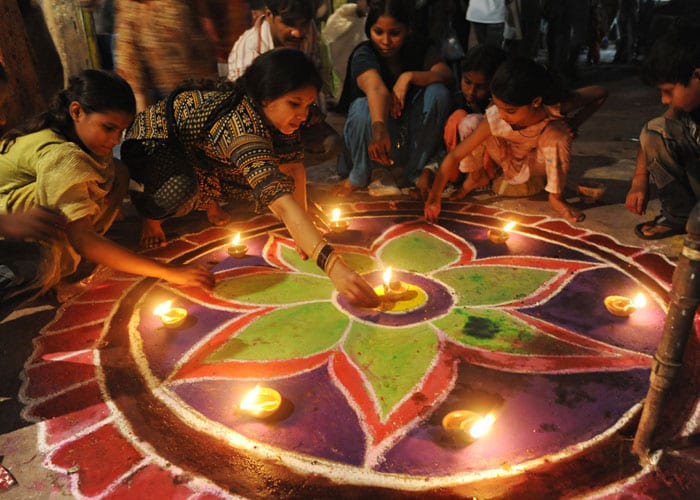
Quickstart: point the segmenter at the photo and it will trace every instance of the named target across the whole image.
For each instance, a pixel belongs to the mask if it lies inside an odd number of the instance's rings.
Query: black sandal
[[[634,230],[635,234],[640,238],[646,240],[658,240],[677,235],[686,233],[685,225],[678,225],[680,224],[670,222],[665,216],[659,214],[655,219],[637,225]],[[649,229],[663,226],[669,230],[648,235],[643,232],[645,228]]]

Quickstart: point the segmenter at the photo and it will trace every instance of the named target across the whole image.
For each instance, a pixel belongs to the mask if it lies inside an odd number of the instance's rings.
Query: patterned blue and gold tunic
[[[298,162],[303,160],[303,151],[298,130],[290,135],[283,135],[267,122],[258,104],[245,94],[236,104],[233,92],[192,90],[185,90],[152,106],[138,114],[133,124],[127,132],[122,147],[122,158],[128,166],[132,177],[144,185],[144,191],[132,198],[136,206],[146,217],[160,219],[176,214],[181,215],[185,206],[203,209],[212,201],[223,202],[235,199],[247,199],[255,202],[256,211],[260,212],[281,195],[293,193],[294,180],[279,170],[280,163]],[[226,101],[232,101],[231,106],[227,108]]]

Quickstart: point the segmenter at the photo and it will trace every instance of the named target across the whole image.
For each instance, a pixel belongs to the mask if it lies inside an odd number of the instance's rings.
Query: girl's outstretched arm
[[[198,265],[171,265],[133,252],[97,233],[87,218],[85,218],[66,224],[66,233],[70,242],[80,255],[93,262],[107,266],[113,269],[134,274],[159,278],[180,285],[193,285],[210,290],[214,284],[214,277],[212,273]]]
[[[602,105],[608,97],[608,91],[605,87],[597,85],[593,85],[571,91],[567,97],[560,103],[560,110],[566,117],[566,121],[576,136],[578,130],[582,124],[592,116]]]
[[[481,143],[491,136],[491,131],[487,120],[483,119],[471,135],[457,145],[455,149],[446,155],[440,166],[424,208],[424,215],[428,221],[437,222],[441,207],[441,196],[448,181],[453,181],[457,179],[458,169],[460,161],[474,150]]]

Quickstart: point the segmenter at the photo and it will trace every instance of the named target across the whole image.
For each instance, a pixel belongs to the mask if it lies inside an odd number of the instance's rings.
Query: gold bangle
[[[334,265],[340,260],[341,260],[341,256],[336,252],[334,252],[329,258],[326,267],[325,271],[328,276],[331,272]]]
[[[319,253],[322,248],[327,242],[324,238],[321,238],[321,239],[315,246],[312,251],[310,255],[309,255],[313,261],[316,261]]]

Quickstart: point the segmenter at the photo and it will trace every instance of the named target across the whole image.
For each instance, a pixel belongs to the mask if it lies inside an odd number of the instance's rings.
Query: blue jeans
[[[685,225],[690,211],[700,199],[700,130],[687,116],[677,120],[660,117],[650,120],[643,129],[640,135],[640,143],[645,156],[650,177],[657,188],[661,207],[661,214],[673,224]]]
[[[448,90],[443,84],[432,84],[409,94],[404,111],[399,119],[387,118],[387,127],[390,135],[392,147],[391,156],[397,166],[401,166],[407,180],[413,183],[441,144],[442,132],[450,110],[450,95]],[[367,187],[371,176],[371,169],[383,166],[369,159],[368,148],[371,138],[372,123],[367,98],[363,97],[354,100],[350,106],[344,128],[344,150],[338,158],[337,173],[342,178],[348,177],[354,187]]]

